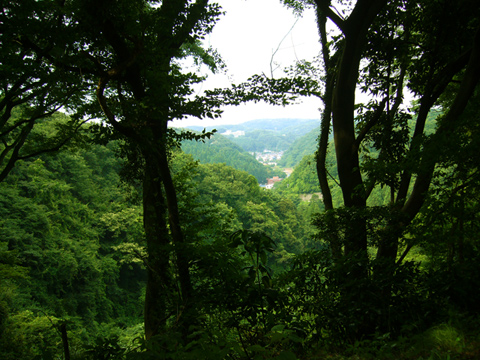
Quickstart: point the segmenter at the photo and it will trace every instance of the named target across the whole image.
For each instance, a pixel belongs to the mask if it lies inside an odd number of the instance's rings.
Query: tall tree
[[[358,293],[364,278],[383,279],[393,275],[405,256],[400,254],[400,242],[408,226],[420,213],[435,174],[435,167],[441,159],[439,150],[446,141],[446,133],[455,136],[459,120],[478,84],[480,77],[480,10],[475,1],[450,2],[446,1],[432,2],[420,0],[405,1],[401,0],[347,1],[315,0],[295,1],[284,0],[286,4],[300,11],[308,5],[316,10],[323,58],[325,85],[323,96],[322,124],[317,159],[317,170],[327,212],[324,222],[336,218],[335,224],[325,234],[330,243],[334,258],[343,265],[347,283],[346,292]],[[329,131],[333,131],[337,167],[344,207],[340,212],[333,207],[325,163]],[[381,186],[390,190],[390,204],[381,216],[367,207],[367,201],[375,186]],[[438,119],[435,133],[427,136],[425,126],[427,116],[447,90],[452,101],[444,110],[442,120]],[[418,99],[417,106],[408,110],[404,101],[406,88]],[[368,104],[357,104],[354,97],[359,89],[371,96]],[[376,259],[369,259],[368,246],[377,246]],[[374,235],[369,229],[369,224],[374,218],[378,221]],[[388,287],[382,295],[388,305]],[[414,121],[409,121],[413,111]]]
[[[86,89],[91,99],[97,101],[99,106],[92,102],[85,110],[90,114],[104,119],[107,125],[104,130],[126,140],[125,151],[143,181],[143,212],[148,254],[148,280],[145,304],[145,329],[147,339],[162,332],[168,320],[175,319],[184,335],[194,319],[194,293],[190,272],[186,241],[182,231],[175,188],[169,168],[169,148],[177,136],[166,127],[169,121],[191,115],[199,117],[216,117],[216,102],[192,96],[192,85],[203,80],[195,74],[182,72],[181,59],[190,54],[214,67],[217,60],[213,54],[200,47],[200,41],[212,28],[220,13],[220,7],[205,0],[170,0],[159,2],[143,0],[129,1],[101,1],[84,0],[36,2],[26,1],[31,12],[25,20],[26,28],[33,24],[37,26],[37,32],[26,33],[19,26],[14,34],[23,51],[33,54],[39,66],[57,69],[68,75],[73,91],[78,85]],[[13,1],[12,15],[26,2]],[[44,21],[37,22],[40,13]]]

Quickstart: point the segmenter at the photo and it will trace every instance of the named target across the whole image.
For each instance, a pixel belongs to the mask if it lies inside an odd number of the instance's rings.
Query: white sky
[[[211,75],[198,91],[220,87],[227,87],[232,83],[239,83],[244,81],[252,75],[264,73],[269,76],[271,75],[270,63],[274,52],[279,48],[272,60],[279,66],[273,73],[274,77],[280,77],[284,68],[294,64],[295,60],[311,60],[320,53],[314,10],[306,11],[298,21],[291,10],[283,6],[279,0],[217,0],[226,13],[217,24],[212,33],[206,40],[207,44],[217,49],[228,67],[228,74]],[[300,118],[313,119],[319,118],[320,99],[312,98],[303,100],[302,104],[288,106],[284,107],[267,105],[262,103],[223,107],[223,115],[221,119],[211,120],[188,119],[174,122],[173,126],[190,126],[194,125],[205,126],[236,123],[257,119],[292,118]]]

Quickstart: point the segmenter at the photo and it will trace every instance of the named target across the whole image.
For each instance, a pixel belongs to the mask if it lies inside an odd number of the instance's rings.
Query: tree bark
[[[364,185],[360,169],[358,150],[358,146],[356,142],[354,117],[355,103],[355,94],[361,57],[366,41],[367,32],[375,17],[387,2],[386,0],[369,1],[359,0],[351,14],[345,22],[344,31],[344,42],[338,65],[332,102],[333,122],[333,130],[338,173],[345,207],[350,208],[357,213],[345,230],[345,256],[358,258],[359,262],[358,276],[367,277],[367,264],[368,260],[367,247],[366,218],[358,215],[358,211],[362,211],[366,205],[366,197]]]
[[[65,360],[70,360],[70,354],[68,337],[66,324],[64,322],[62,325],[61,323],[60,329],[64,351]]]
[[[324,9],[317,6],[317,24],[321,42],[324,68],[326,74],[325,83],[325,91],[322,98],[324,105],[324,109],[321,116],[321,124],[319,141],[318,145],[318,149],[316,153],[316,165],[317,175],[322,193],[323,201],[325,207],[325,211],[329,211],[333,210],[333,201],[328,179],[328,172],[326,168],[326,159],[328,148],[332,117],[332,105],[333,93],[335,82],[335,59],[330,58],[330,52],[327,39],[326,20],[327,18]],[[328,239],[334,259],[338,260],[342,255],[342,248],[338,233],[339,232],[331,233]]]
[[[403,206],[402,210],[411,221],[419,211],[424,202],[430,185],[434,170],[436,161],[438,161],[438,151],[436,151],[436,141],[446,137],[449,132],[453,130],[456,125],[459,118],[467,105],[469,100],[480,81],[480,26],[477,30],[472,48],[466,69],[458,91],[452,104],[435,135],[435,138],[424,146],[423,155],[419,167],[419,172],[415,182],[413,190],[410,196]]]
[[[166,206],[163,194],[160,175],[155,162],[146,157],[146,162],[144,179],[143,184],[143,204],[144,228],[146,237],[148,258],[147,259],[147,270],[148,274],[145,301],[144,319],[145,329],[145,335],[147,340],[160,333],[165,329],[167,314],[167,301],[172,292],[172,282],[169,272],[170,252],[169,241],[170,243],[166,222]]]
[[[181,296],[182,316],[178,316],[180,328],[185,337],[188,335],[188,329],[195,321],[193,297],[193,288],[191,280],[189,265],[188,249],[184,239],[183,232],[181,228],[176,190],[173,183],[168,162],[167,148],[162,147],[157,156],[157,160],[159,165],[167,203],[169,224],[173,243],[179,281],[180,283]]]

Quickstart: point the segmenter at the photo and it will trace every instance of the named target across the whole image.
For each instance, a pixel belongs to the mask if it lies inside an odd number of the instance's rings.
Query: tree
[[[28,1],[27,7],[30,11],[24,20],[27,29],[36,26],[36,32],[25,32],[17,26],[13,35],[22,50],[35,57],[36,66],[57,69],[66,74],[76,95],[78,86],[86,90],[92,101],[85,109],[90,115],[104,119],[107,125],[102,131],[125,140],[124,152],[135,169],[133,176],[141,176],[143,184],[143,212],[148,254],[148,280],[145,304],[145,328],[147,340],[162,332],[168,320],[176,319],[185,336],[195,318],[193,288],[190,275],[190,266],[179,214],[176,193],[169,167],[169,150],[174,140],[182,137],[173,134],[167,127],[169,121],[190,115],[199,117],[218,116],[217,101],[193,96],[191,85],[204,80],[195,74],[182,72],[180,59],[191,55],[215,68],[218,59],[214,53],[201,48],[200,41],[212,28],[220,13],[220,7],[205,0],[164,1],[159,4],[144,0],[130,1],[104,1],[100,3],[89,0],[53,1],[44,2]],[[14,15],[25,6],[24,2],[14,1],[9,11]],[[175,261],[177,273],[172,275],[170,261]],[[176,292],[178,279],[179,292],[174,296],[169,296],[169,292]]]
[[[342,273],[349,285],[344,288],[344,295],[359,293],[361,284],[371,278],[378,284],[398,271],[412,243],[401,249],[408,226],[421,213],[436,173],[435,168],[441,160],[441,148],[448,142],[446,135],[457,136],[461,117],[478,85],[480,77],[480,15],[478,5],[472,1],[457,2],[399,1],[380,0],[355,2],[322,0],[291,1],[285,0],[286,4],[300,11],[306,6],[312,6],[316,12],[322,50],[325,85],[322,97],[324,104],[317,160],[317,171],[326,211],[323,222],[331,222],[328,232],[323,232],[329,241],[334,259],[343,266]],[[334,147],[344,209],[334,209],[325,165],[329,131],[333,131]],[[447,92],[452,100],[443,110],[443,117],[438,117],[435,133],[427,136],[425,126],[428,114],[439,102],[440,97]],[[367,206],[367,200],[376,186],[384,187],[390,191],[390,202],[382,214]],[[406,111],[404,101],[406,88],[418,99],[416,107]],[[368,104],[357,104],[354,98],[358,88],[372,97]],[[384,302],[380,310],[388,309],[390,289],[387,285],[382,291]],[[362,324],[357,327],[358,334],[374,330],[375,320],[369,324]],[[369,258],[368,248],[377,247],[375,259]],[[377,156],[368,157],[368,149],[375,149]],[[413,129],[409,127],[412,111],[415,119]],[[337,30],[329,33],[327,23]],[[388,323],[385,313],[379,317]]]
[[[35,39],[40,31],[44,39],[56,36],[54,27],[50,26],[48,6],[30,1],[23,2],[13,1],[2,6],[0,13],[0,46],[2,53],[0,65],[0,182],[5,179],[18,161],[47,152],[57,151],[73,139],[84,122],[79,107],[85,99],[85,86],[64,69],[42,61],[42,56],[48,52],[57,53],[61,52],[61,48],[54,48],[51,42],[37,43]],[[41,127],[46,123],[56,124],[47,132]],[[71,118],[65,116],[58,111],[66,111],[72,114]]]

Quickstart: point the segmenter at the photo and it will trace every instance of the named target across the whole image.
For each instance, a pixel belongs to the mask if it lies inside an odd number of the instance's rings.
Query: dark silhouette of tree
[[[215,101],[193,96],[191,85],[204,80],[193,73],[183,73],[179,60],[190,55],[214,68],[218,63],[214,53],[201,48],[200,41],[212,28],[220,13],[220,8],[206,0],[168,0],[156,5],[149,1],[79,1],[12,2],[7,11],[12,23],[16,21],[15,14],[25,6],[23,24],[11,31],[19,49],[34,58],[31,68],[51,69],[65,75],[69,82],[69,89],[76,97],[80,88],[86,91],[90,101],[82,110],[105,121],[103,132],[125,140],[124,151],[136,173],[143,183],[143,211],[148,253],[148,280],[145,307],[145,328],[147,340],[164,330],[167,320],[174,319],[185,337],[190,326],[196,321],[194,296],[186,241],[182,232],[176,193],[169,167],[169,154],[171,145],[181,137],[167,129],[169,121],[190,115],[200,117],[216,117],[219,113]],[[39,79],[46,93],[50,92],[47,81]],[[69,97],[55,94],[63,105]]]
[[[317,171],[326,211],[324,221],[334,221],[323,234],[329,242],[333,256],[341,266],[346,285],[343,291],[346,299],[351,299],[362,291],[361,287],[370,279],[380,282],[393,276],[412,245],[404,242],[407,227],[421,212],[436,174],[435,169],[441,159],[440,150],[446,143],[446,136],[459,136],[459,121],[478,85],[480,74],[480,14],[478,6],[473,0],[460,3],[417,1],[360,0],[355,2],[322,0],[291,1],[285,0],[286,4],[298,11],[311,6],[316,10],[322,52],[324,88],[320,96],[323,101],[321,132],[317,154]],[[334,209],[326,164],[329,132],[333,132],[335,156],[344,209]],[[390,202],[381,216],[366,205],[369,197],[377,185],[389,190]],[[437,126],[434,133],[427,136],[425,125],[429,112],[440,104],[439,100],[446,92],[451,100],[448,105],[443,103],[443,115],[437,118]],[[381,293],[381,311],[387,310],[390,299],[389,287],[385,286]],[[373,332],[378,319],[357,326],[356,333]],[[359,89],[371,96],[368,104],[358,104],[354,98]],[[406,89],[417,98],[416,105],[408,110],[404,101]],[[368,255],[368,248],[373,246],[377,249],[375,258]],[[380,317],[387,324],[387,315],[383,313]],[[335,30],[329,33],[330,24]],[[372,222],[376,223],[374,232]]]

